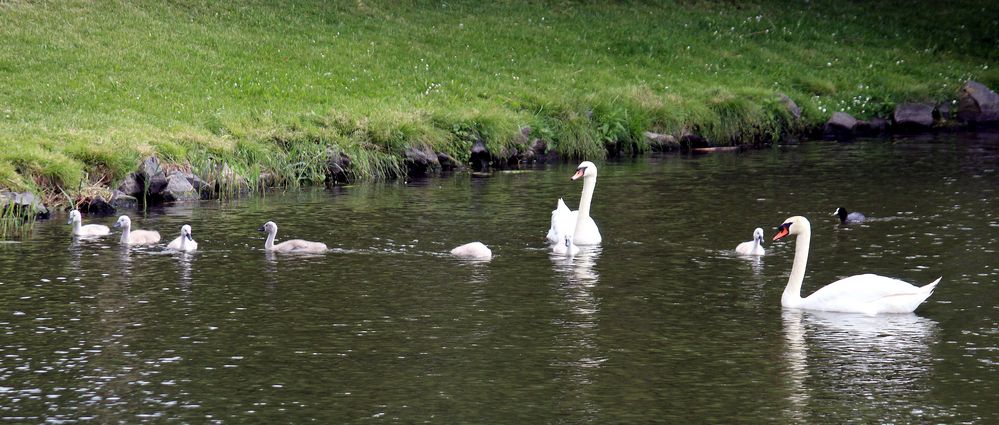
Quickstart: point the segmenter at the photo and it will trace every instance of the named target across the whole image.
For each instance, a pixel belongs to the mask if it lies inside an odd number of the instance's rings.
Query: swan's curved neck
[[[270,250],[273,248],[274,242],[276,235],[276,230],[272,231],[269,231],[268,234],[267,238],[265,242],[265,250]]]
[[[120,241],[123,243],[128,243],[130,239],[130,224],[131,223],[122,225],[122,233]]]
[[[72,221],[73,229],[73,233],[77,235],[80,231],[82,226],[82,220],[74,220]]]
[[[585,176],[583,179],[583,186],[582,193],[579,205],[578,214],[579,219],[581,220],[585,217],[589,217],[591,203],[596,181],[596,175],[591,176]]]
[[[186,250],[187,240],[186,234],[182,233],[181,234],[180,248],[182,251]]]
[[[796,307],[802,302],[801,289],[805,273],[809,250],[810,240],[810,228],[807,227],[798,233],[795,244],[795,254],[792,268],[787,285],[782,295],[781,301],[783,306],[788,307]]]

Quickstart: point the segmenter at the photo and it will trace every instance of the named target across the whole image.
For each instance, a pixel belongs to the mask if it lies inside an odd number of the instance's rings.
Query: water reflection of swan
[[[553,355],[552,366],[568,371],[559,379],[562,396],[568,399],[579,400],[592,400],[586,394],[590,391],[589,385],[593,383],[592,375],[603,363],[606,359],[602,354],[596,342],[596,334],[598,330],[599,299],[593,294],[593,290],[598,282],[599,276],[593,269],[601,253],[601,247],[580,247],[580,253],[571,257],[561,254],[550,253],[555,272],[564,279],[558,289],[567,308],[566,314],[560,315],[555,324],[560,328],[554,345],[561,348]],[[599,406],[585,401],[580,415],[588,419],[599,416]]]
[[[796,421],[804,420],[810,400],[817,388],[832,388],[822,391],[825,396],[832,392],[843,398],[842,403],[854,406],[872,405],[883,413],[887,409],[900,409],[898,413],[908,415],[915,406],[900,402],[908,395],[925,393],[928,389],[927,383],[932,371],[932,356],[929,348],[937,337],[937,325],[935,321],[912,314],[904,314],[872,316],[859,314],[793,310],[783,310],[782,315],[787,349],[785,357],[789,381],[788,398],[791,408],[791,418]],[[828,405],[831,400],[823,399],[822,403]],[[809,352],[814,353],[809,363]]]
[[[182,285],[186,287],[190,287],[191,281],[191,276],[192,262],[194,255],[187,252],[183,252],[179,254],[180,272],[180,276]]]
[[[587,247],[579,247],[578,253],[573,256],[551,252],[549,256],[553,264],[553,267],[556,272],[570,277],[569,283],[577,283],[592,287],[600,277],[593,269],[594,266],[602,251],[602,248],[598,246],[589,246]]]

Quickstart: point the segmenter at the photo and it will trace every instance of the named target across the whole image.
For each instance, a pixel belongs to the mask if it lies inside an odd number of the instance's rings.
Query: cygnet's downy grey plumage
[[[198,244],[193,238],[192,233],[192,227],[186,224],[181,227],[180,236],[169,243],[167,248],[172,250],[185,252],[189,252],[197,250]]]
[[[118,228],[122,228],[122,235],[120,240],[122,244],[133,245],[153,244],[160,241],[160,235],[157,231],[141,230],[132,230],[130,218],[125,215],[121,215],[113,227]]]
[[[866,220],[866,218],[864,214],[857,212],[848,212],[844,207],[840,207],[832,214],[839,217],[841,224],[847,224],[860,223]]]
[[[329,251],[326,244],[319,242],[315,242],[298,239],[289,240],[276,244],[274,242],[277,233],[278,227],[273,221],[268,221],[257,230],[268,234],[264,247],[266,251],[285,253],[321,253]]]
[[[764,232],[762,228],[755,228],[752,241],[743,242],[738,245],[736,249],[736,252],[741,255],[748,255],[761,256],[765,254],[765,251],[762,245],[763,242]]]
[[[80,211],[74,209],[70,213],[68,224],[72,224],[73,226],[72,234],[75,236],[102,236],[110,234],[110,228],[107,226],[95,224],[82,225],[82,217]]]
[[[477,241],[458,246],[450,251],[451,254],[457,257],[466,259],[485,260],[490,260],[492,256],[491,250],[484,244]]]
[[[552,252],[556,254],[563,255],[571,257],[577,255],[581,249],[573,243],[573,235],[564,235],[564,242],[559,243],[552,245]]]

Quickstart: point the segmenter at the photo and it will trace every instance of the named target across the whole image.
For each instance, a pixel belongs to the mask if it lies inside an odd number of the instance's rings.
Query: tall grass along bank
[[[720,145],[752,143],[818,126],[838,110],[861,118],[886,115],[897,102],[950,101],[961,84],[971,78],[998,87],[999,6],[991,2],[953,1],[914,7],[909,2],[779,1],[576,2],[268,1],[34,1],[0,1],[0,158],[0,186],[13,190],[38,190],[58,199],[117,185],[145,158],[156,154],[168,168],[206,174],[228,169],[251,182],[293,185],[331,179],[384,178],[406,173],[406,162],[427,153],[468,164],[475,144],[492,153],[528,151],[535,138],[559,156],[595,158],[607,155],[609,145],[626,152],[649,149],[645,131],[678,136],[694,132]],[[793,116],[779,98],[783,93],[801,108],[800,119]]]

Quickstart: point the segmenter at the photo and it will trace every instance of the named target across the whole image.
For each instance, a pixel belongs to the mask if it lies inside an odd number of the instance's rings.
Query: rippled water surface
[[[980,135],[845,144],[815,143],[754,152],[708,156],[651,156],[634,160],[598,162],[599,174],[592,210],[605,242],[571,259],[550,256],[543,239],[558,196],[577,206],[581,185],[570,181],[571,164],[473,179],[467,176],[275,194],[223,204],[212,202],[133,213],[133,227],[161,230],[165,245],[125,250],[114,237],[73,242],[64,215],[37,225],[30,239],[0,244],[0,417],[6,421],[184,422],[619,423],[790,423],[999,423],[999,204],[999,137]],[[801,214],[812,220],[813,232],[805,294],[841,277],[868,271],[922,284],[944,276],[934,296],[913,315],[866,316],[781,310],[780,299],[793,260],[793,241],[768,242],[785,217]],[[269,219],[280,225],[278,240],[301,238],[326,242],[334,251],[318,256],[269,256],[257,227]],[[450,248],[476,239],[487,243],[496,255],[490,263],[463,262],[446,255]],[[765,228],[767,256],[756,260],[737,257],[732,250],[758,227]],[[189,256],[163,250],[185,222],[192,225],[201,250]],[[830,213],[840,206],[866,213],[872,220],[859,226],[840,227]],[[85,221],[112,224],[115,217],[85,217]]]

